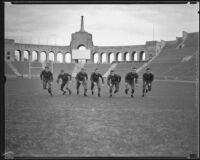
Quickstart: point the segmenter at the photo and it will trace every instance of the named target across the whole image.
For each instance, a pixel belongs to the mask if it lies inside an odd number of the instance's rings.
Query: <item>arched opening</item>
[[[116,61],[122,61],[122,53],[118,52],[116,55]]]
[[[142,51],[140,53],[140,61],[145,61],[146,55],[145,57],[145,53],[146,52]]]
[[[124,57],[124,61],[130,61],[130,54],[127,52],[125,52]]]
[[[80,50],[86,50],[86,47],[82,44],[78,46],[77,49]]]
[[[94,64],[99,63],[99,54],[98,53],[94,53],[93,56],[93,62],[96,63]]]
[[[138,52],[134,51],[132,53],[132,57],[131,55],[132,59],[130,60],[134,61],[137,61],[137,53]]]
[[[54,62],[54,54],[55,53],[51,52],[49,54],[49,62]]]
[[[21,51],[20,50],[16,50],[14,53],[14,57],[15,61],[20,61],[21,59]]]
[[[24,61],[29,61],[30,57],[30,53],[28,51],[24,51],[23,55],[24,53]]]
[[[30,61],[34,62],[38,62],[38,55],[37,51],[33,51],[32,54],[32,60]]]
[[[65,56],[65,63],[71,63],[71,54],[70,53],[66,53]]]
[[[101,61],[102,65],[103,63],[107,63],[106,57],[106,53],[101,53]]]
[[[40,55],[40,61],[42,62],[46,62],[47,59],[46,54],[45,52],[41,52]]]
[[[114,61],[114,53],[110,52],[108,56],[108,62],[111,63]]]
[[[62,63],[63,63],[63,54],[62,53],[58,53],[57,56],[57,62]]]

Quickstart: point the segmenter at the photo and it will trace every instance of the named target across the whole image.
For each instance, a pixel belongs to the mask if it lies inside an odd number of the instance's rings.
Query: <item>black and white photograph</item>
[[[4,47],[5,133],[5,149],[4,158],[27,157],[39,158],[52,157],[164,157],[175,157],[198,158],[199,154],[199,16],[199,2],[179,4],[13,4],[9,2],[4,2]]]

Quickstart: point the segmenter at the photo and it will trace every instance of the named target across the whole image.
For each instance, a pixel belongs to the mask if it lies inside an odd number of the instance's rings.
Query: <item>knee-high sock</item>
[[[110,91],[110,94],[112,94],[112,89],[108,90]]]
[[[101,89],[102,88],[98,88],[98,93],[100,93]]]

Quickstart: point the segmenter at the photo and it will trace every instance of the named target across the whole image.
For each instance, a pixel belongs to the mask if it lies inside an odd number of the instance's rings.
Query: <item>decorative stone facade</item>
[[[119,46],[93,46],[92,34],[85,31],[84,26],[84,20],[82,15],[81,20],[81,26],[80,31],[73,33],[71,37],[71,41],[69,46],[61,46],[45,45],[29,44],[15,43],[15,41],[11,39],[5,39],[5,61],[15,61],[17,53],[20,61],[24,61],[24,53],[28,54],[28,60],[33,61],[33,51],[37,56],[37,61],[41,61],[41,53],[44,52],[46,57],[45,60],[49,63],[50,57],[50,53],[53,54],[53,59],[50,60],[54,61],[56,63],[72,63],[76,62],[72,57],[72,49],[79,49],[79,47],[84,46],[85,48],[90,50],[91,54],[91,59],[86,61],[89,63],[110,63],[113,61],[147,61],[160,52],[160,51],[164,46],[164,41],[159,42],[157,41],[147,41],[146,44],[142,45]],[[58,60],[58,54],[61,58],[61,60]]]

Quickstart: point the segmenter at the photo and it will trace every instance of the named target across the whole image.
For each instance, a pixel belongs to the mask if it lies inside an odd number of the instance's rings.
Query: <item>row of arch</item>
[[[64,54],[60,52],[56,54],[53,52],[46,53],[45,51],[39,53],[38,51],[32,51],[32,52],[25,50],[26,51],[15,50],[14,56],[16,61],[20,61],[43,62],[47,62],[52,61],[60,63],[71,63],[71,54],[67,52],[67,53]],[[98,53],[97,52],[92,55],[92,59],[93,63],[111,63],[114,61],[145,61],[146,59],[146,54],[143,50],[139,53],[135,52],[130,53],[128,52],[123,53],[119,52],[115,53],[111,52],[107,54],[107,53],[104,52],[100,54]]]
[[[15,56],[15,60],[18,61],[23,61],[40,62],[47,62],[52,61],[56,62],[55,61],[59,63],[71,63],[71,55],[70,53],[66,53],[64,54],[60,52],[56,54],[54,52],[50,52],[48,53],[44,52],[44,51],[39,53],[38,51],[33,51],[31,52],[26,50],[26,51],[21,52],[20,50],[16,50],[14,54]]]
[[[142,51],[139,53],[138,53],[135,51],[131,52],[133,53],[125,52],[126,53],[117,52],[116,54],[112,52],[111,52],[108,54],[104,53],[104,52],[100,54],[98,53],[94,53],[93,56],[93,63],[112,63],[114,61],[145,61],[146,59],[146,53],[143,51]]]

